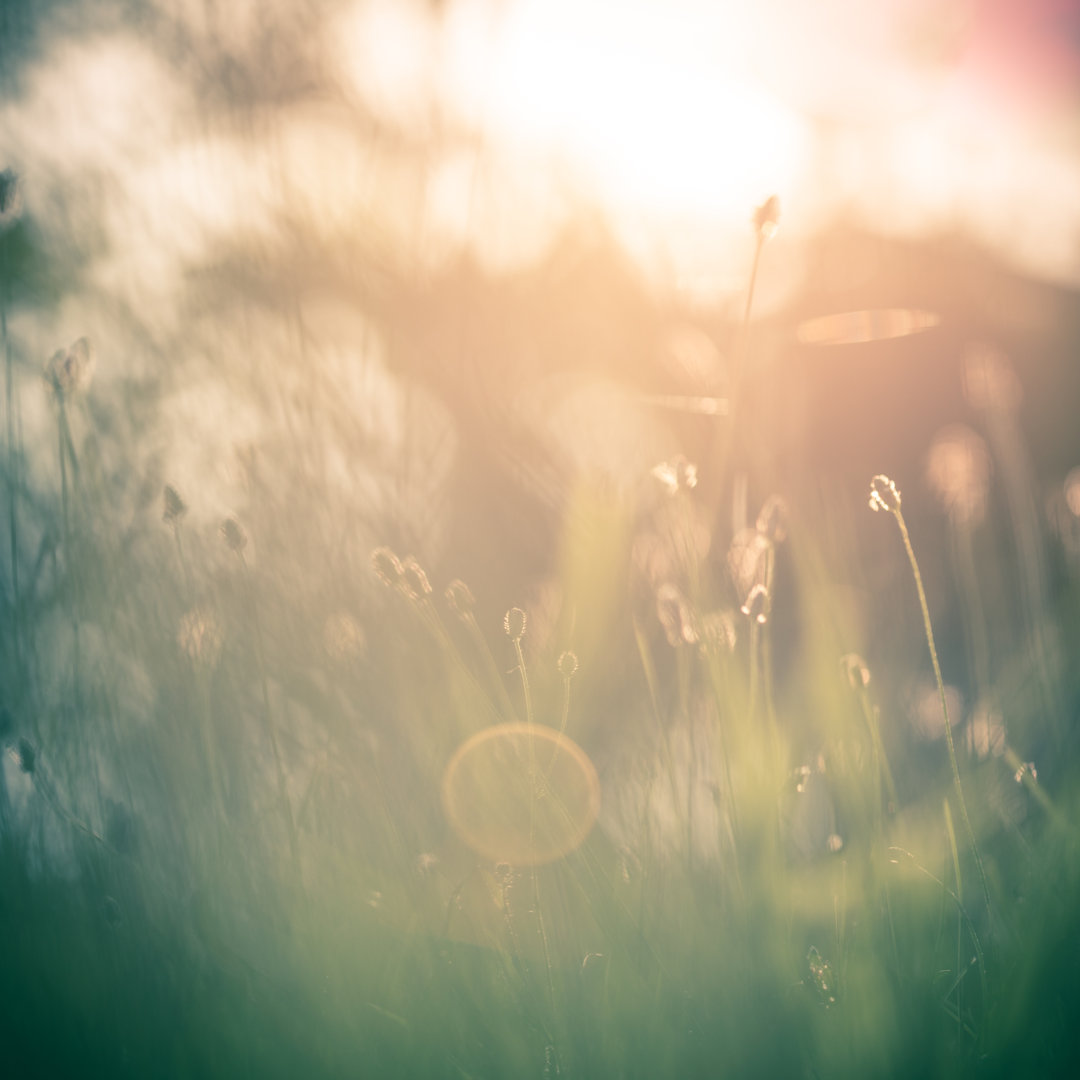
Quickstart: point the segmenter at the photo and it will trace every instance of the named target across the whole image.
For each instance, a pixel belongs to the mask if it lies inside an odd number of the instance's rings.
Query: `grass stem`
[[[951,771],[964,830],[975,862],[988,914],[993,910],[987,878],[968,812],[959,770],[947,700],[923,580],[898,498],[894,507],[889,507],[897,522],[914,578],[940,701],[943,712],[944,728]]]

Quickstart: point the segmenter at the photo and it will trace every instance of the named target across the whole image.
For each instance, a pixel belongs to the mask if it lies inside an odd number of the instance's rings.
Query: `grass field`
[[[244,173],[244,150],[308,129],[255,81],[203,105],[207,131],[186,177],[199,226],[233,215],[210,239],[163,214],[119,219],[110,190],[166,192],[169,170],[126,171],[64,197],[48,173],[0,175],[0,343],[4,373],[0,466],[0,1077],[596,1077],[1074,1077],[1080,1069],[1080,671],[1080,463],[1045,448],[1074,388],[1072,373],[1031,363],[1059,309],[1022,283],[1008,351],[980,343],[979,309],[905,263],[904,290],[851,294],[854,314],[820,319],[809,269],[798,301],[757,312],[753,288],[782,279],[787,257],[771,199],[746,224],[739,283],[713,308],[649,291],[625,250],[586,212],[528,266],[498,271],[463,251],[432,268],[378,202],[399,173],[376,166],[370,218],[328,221],[311,191],[268,154],[266,229],[238,196],[217,206],[216,180]],[[383,133],[379,153],[424,158]],[[153,27],[181,59],[199,50]],[[948,246],[918,248],[925,270]],[[881,261],[917,258],[898,244]]]

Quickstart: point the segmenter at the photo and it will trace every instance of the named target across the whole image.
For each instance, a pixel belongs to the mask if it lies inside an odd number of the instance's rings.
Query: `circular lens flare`
[[[533,866],[555,861],[578,847],[588,835],[600,810],[600,786],[594,766],[583,750],[567,736],[544,726],[513,722],[488,728],[471,737],[454,753],[443,775],[442,796],[446,816],[457,833],[474,851],[491,860],[518,866]]]

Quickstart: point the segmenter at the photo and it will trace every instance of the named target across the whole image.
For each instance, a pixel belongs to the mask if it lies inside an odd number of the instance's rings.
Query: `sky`
[[[387,0],[318,5],[240,0],[224,7],[186,0],[156,6],[158,19],[132,24],[107,4],[58,5],[41,23],[39,44],[20,66],[0,124],[0,155],[38,183],[28,185],[29,208],[42,214],[49,190],[98,172],[113,178],[101,225],[112,239],[147,232],[153,244],[119,244],[97,272],[107,280],[136,276],[170,296],[178,273],[224,236],[272,231],[284,197],[328,231],[362,215],[379,223],[390,243],[417,245],[420,264],[437,266],[467,244],[495,269],[532,260],[582,202],[595,203],[654,276],[722,281],[742,268],[743,251],[731,251],[751,208],[773,191],[781,196],[787,230],[805,237],[842,214],[885,233],[925,237],[943,229],[965,231],[1025,272],[1057,282],[1080,282],[1080,5],[1073,0],[884,0],[880,2],[767,0],[751,5],[715,0],[590,0],[449,0],[440,4]],[[214,116],[213,82],[228,99],[226,56],[238,67],[258,67],[268,32],[291,43],[269,54],[274,79],[307,65],[322,85],[306,97],[283,89],[273,124],[237,132]],[[350,109],[359,109],[424,153],[414,162],[357,132]]]

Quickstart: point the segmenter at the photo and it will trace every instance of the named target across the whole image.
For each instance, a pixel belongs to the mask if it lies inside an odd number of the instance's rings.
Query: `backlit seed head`
[[[459,579],[455,579],[449,583],[445,591],[445,598],[451,611],[460,618],[464,619],[472,615],[476,606],[476,599],[465,582]]]
[[[697,466],[681,455],[677,455],[669,462],[663,462],[652,469],[651,473],[663,486],[669,495],[674,495],[680,490],[690,490],[697,486]]]
[[[785,541],[787,534],[787,525],[789,513],[786,501],[780,495],[772,495],[764,503],[757,518],[756,525],[757,532],[763,536],[775,545]]]
[[[840,660],[841,669],[852,689],[859,690],[866,687],[870,680],[870,672],[862,657],[855,653],[847,653]]]
[[[797,767],[792,774],[796,793],[801,794],[805,794],[813,771],[809,765],[804,764]]]
[[[0,235],[9,227],[14,225],[21,215],[23,204],[21,185],[18,176],[13,170],[6,169],[0,173]]]
[[[391,587],[399,584],[403,574],[402,564],[392,550],[387,547],[383,546],[373,550],[371,554],[371,565],[374,573],[384,585]]]
[[[323,644],[326,651],[334,661],[347,661],[359,657],[365,649],[366,639],[363,629],[348,612],[336,612],[327,618],[323,627]]]
[[[235,518],[230,517],[224,520],[220,527],[220,534],[227,547],[232,551],[238,554],[242,552],[247,544],[246,532]]]
[[[221,653],[224,636],[221,624],[213,612],[205,607],[197,607],[190,610],[181,617],[177,633],[177,642],[181,650],[194,665],[204,668],[213,668],[217,663]]]
[[[513,607],[506,612],[503,623],[505,633],[513,641],[519,641],[526,633],[526,614],[521,608]]]
[[[751,590],[740,610],[758,624],[766,624],[771,610],[771,600],[768,592],[764,585],[758,583]]]
[[[162,520],[169,525],[177,525],[187,512],[187,506],[175,488],[170,485],[165,485],[163,496],[164,511]]]
[[[67,349],[61,349],[54,353],[46,365],[45,378],[56,397],[62,399],[88,387],[91,381],[96,362],[94,350],[88,338],[82,336]]]
[[[884,511],[895,513],[899,511],[901,506],[901,495],[894,482],[888,477],[882,474],[878,474],[872,479],[869,500],[869,507],[875,511]]]
[[[1014,774],[1014,779],[1017,784],[1022,783],[1025,774],[1030,775],[1033,781],[1037,779],[1037,771],[1034,762],[1025,762],[1018,767]]]
[[[400,582],[402,589],[411,600],[418,600],[430,596],[433,590],[425,572],[413,556],[409,556],[402,564]]]
[[[579,664],[577,655],[573,651],[567,650],[560,655],[557,663],[559,674],[565,679],[571,679],[577,671]]]
[[[699,637],[691,610],[678,588],[669,583],[664,585],[657,591],[656,602],[657,616],[663,628],[669,644],[673,647],[698,643]]]
[[[777,231],[780,212],[780,205],[778,196],[774,194],[769,196],[764,202],[755,209],[752,220],[755,230],[760,239],[765,240],[771,239]]]
[[[771,548],[770,540],[755,528],[746,528],[739,531],[733,539],[727,555],[728,569],[737,597],[748,597],[755,585],[764,584],[767,575]]]

